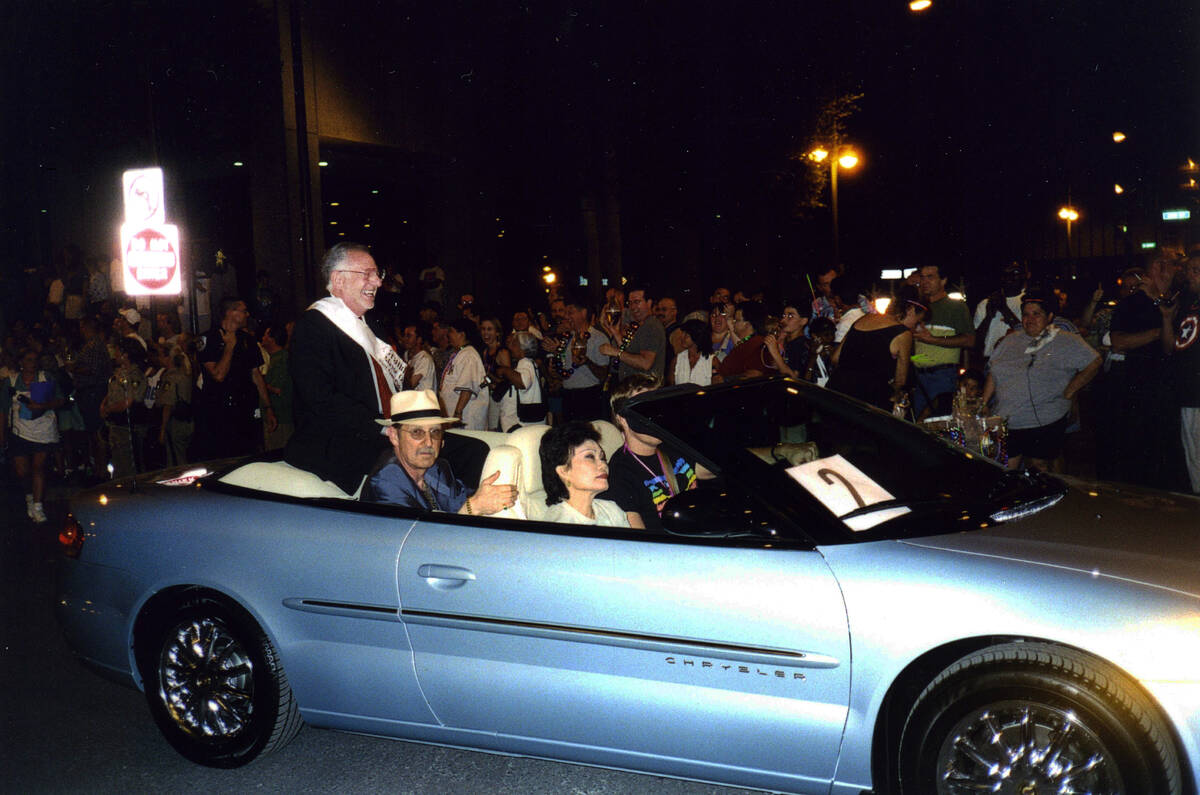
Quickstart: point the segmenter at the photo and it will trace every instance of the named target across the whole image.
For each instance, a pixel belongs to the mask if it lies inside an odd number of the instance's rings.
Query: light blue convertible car
[[[662,533],[545,523],[536,449],[543,427],[480,436],[492,449],[486,467],[518,485],[519,505],[497,517],[465,517],[365,504],[279,461],[253,460],[157,474],[81,493],[61,537],[64,554],[57,613],[72,648],[98,669],[141,688],[166,739],[187,758],[212,766],[239,766],[285,745],[302,724],[781,791],[812,793],[1194,793],[1200,773],[1200,502],[1188,497],[1007,472],[881,412],[809,385],[778,378],[702,390],[664,389],[631,400],[629,415],[718,475],[666,503]],[[599,424],[609,453],[621,442],[612,425]]]

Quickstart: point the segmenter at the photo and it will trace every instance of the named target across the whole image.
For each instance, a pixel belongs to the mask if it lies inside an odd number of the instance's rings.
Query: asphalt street
[[[22,494],[7,468],[0,477],[0,612],[0,792],[111,793],[148,792],[197,793],[229,792],[346,793],[665,793],[672,795],[746,792],[741,790],[559,763],[456,750],[347,734],[305,727],[293,742],[279,752],[238,770],[217,770],[194,765],[176,754],[159,736],[140,692],[105,680],[77,662],[68,651],[52,614],[56,530],[66,513],[67,487],[53,487],[47,510],[51,522],[37,527],[26,518]]]

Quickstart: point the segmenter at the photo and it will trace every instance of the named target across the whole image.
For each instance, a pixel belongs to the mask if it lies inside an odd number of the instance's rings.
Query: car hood
[[[984,529],[905,541],[916,546],[1024,561],[1035,564],[1066,568],[1170,589],[1200,597],[1200,498],[1116,484],[1061,478],[1070,486],[1062,502],[1027,518]]]

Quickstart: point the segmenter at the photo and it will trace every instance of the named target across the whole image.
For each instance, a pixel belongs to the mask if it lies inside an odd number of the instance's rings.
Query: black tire
[[[295,736],[303,724],[277,652],[261,628],[246,612],[208,597],[192,597],[155,623],[139,646],[139,663],[149,708],[164,737],[181,755],[198,764],[229,769],[245,765],[259,756],[281,748]]]
[[[1012,643],[965,656],[943,671],[919,696],[905,723],[900,745],[900,791],[904,793],[1029,792],[1071,791],[1136,795],[1182,793],[1180,769],[1174,743],[1157,710],[1132,680],[1110,665],[1090,655],[1040,643]]]

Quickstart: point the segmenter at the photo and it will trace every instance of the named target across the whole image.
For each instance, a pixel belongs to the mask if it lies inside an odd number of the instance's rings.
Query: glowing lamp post
[[[1071,257],[1071,234],[1072,224],[1079,219],[1080,215],[1078,211],[1069,204],[1060,208],[1058,212],[1058,217],[1066,222],[1067,244],[1067,256]]]
[[[829,160],[834,254],[834,262],[840,262],[838,183],[839,170],[852,170],[859,164],[859,156],[853,148],[846,146],[842,146],[835,140],[832,152],[820,147],[813,150],[808,155],[810,159],[819,164]]]

